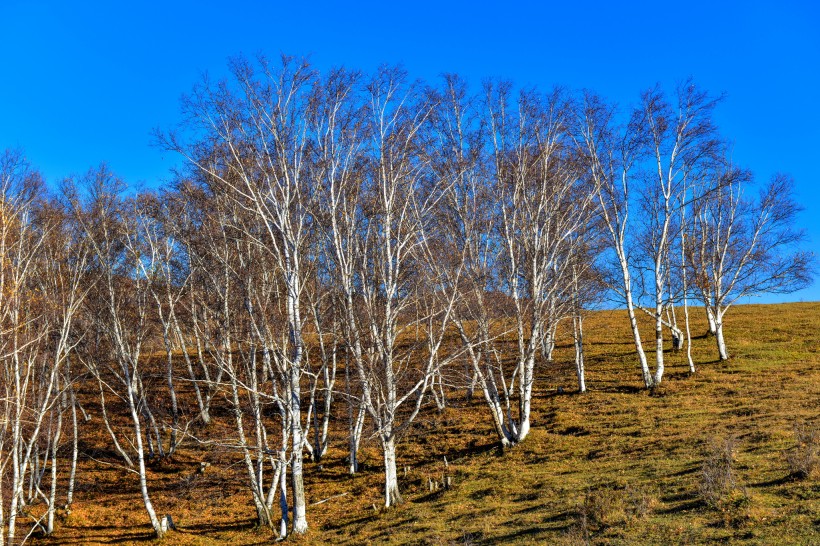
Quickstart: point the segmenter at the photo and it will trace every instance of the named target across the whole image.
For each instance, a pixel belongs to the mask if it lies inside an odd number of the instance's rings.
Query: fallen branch
[[[345,493],[338,494],[327,498],[316,502],[311,504],[310,506],[314,506],[322,504],[330,500],[337,498],[343,497],[349,494],[349,492],[345,492]]]

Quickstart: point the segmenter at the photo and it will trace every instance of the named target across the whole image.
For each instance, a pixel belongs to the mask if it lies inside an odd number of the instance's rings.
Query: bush
[[[652,494],[645,488],[632,485],[627,485],[624,491],[624,509],[629,518],[635,520],[646,518],[651,512],[655,504],[655,500]]]
[[[797,423],[794,428],[795,446],[786,452],[786,461],[790,471],[790,475],[796,478],[803,479],[810,477],[814,472],[820,469],[820,428],[804,423]]]
[[[735,492],[742,496],[746,496],[745,490],[737,481],[733,467],[735,444],[734,438],[730,437],[723,440],[713,440],[708,447],[705,459],[702,466],[700,478],[699,491],[701,497],[708,507],[721,509],[722,501]]]

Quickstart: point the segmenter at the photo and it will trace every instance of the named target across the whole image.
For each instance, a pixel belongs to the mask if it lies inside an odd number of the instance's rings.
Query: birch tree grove
[[[229,405],[233,428],[230,444],[238,453],[245,470],[258,525],[270,527],[274,526],[273,507],[278,495],[283,506],[279,532],[284,536],[288,531],[288,503],[284,487],[290,438],[286,406],[274,378],[280,378],[282,369],[273,370],[272,349],[266,350],[269,330],[260,317],[259,293],[279,287],[273,281],[270,255],[255,242],[241,236],[248,225],[248,214],[233,199],[208,194],[206,189],[185,184],[180,190],[189,202],[187,206],[199,208],[204,214],[195,222],[196,228],[185,235],[192,263],[194,283],[203,287],[192,295],[192,317],[201,316],[202,326],[195,326],[196,349],[217,366],[212,373],[205,368],[205,381],[213,391],[224,393]],[[266,411],[272,405],[281,425],[276,429],[274,419],[265,419]]]
[[[489,167],[484,149],[487,134],[484,116],[478,101],[468,95],[465,82],[453,76],[447,76],[433,127],[437,145],[432,156],[432,168],[445,189],[440,204],[436,221],[444,251],[439,263],[439,276],[449,285],[454,287],[457,299],[452,312],[452,321],[458,333],[469,368],[463,380],[469,384],[474,382],[480,387],[491,416],[493,429],[502,446],[507,447],[516,442],[511,410],[512,393],[509,386],[509,379],[500,360],[496,340],[509,333],[510,326],[504,320],[508,315],[499,297],[501,287],[498,269],[502,245],[498,236],[497,207],[494,193],[496,189],[489,181]]]
[[[137,193],[104,164],[50,188],[18,151],[0,155],[0,546],[52,533],[71,508],[84,471],[99,464],[119,472],[142,502],[144,522],[158,539],[173,530],[168,497],[156,490],[158,467],[200,460],[201,470],[184,481],[190,487],[214,459],[238,469],[234,475],[255,525],[282,538],[308,532],[308,507],[331,499],[316,500],[327,465],[342,464],[354,481],[377,466],[387,509],[413,489],[402,443],[461,404],[477,404],[478,423],[503,453],[528,439],[548,382],[560,373],[588,397],[603,389],[584,350],[600,341],[584,330],[585,316],[607,303],[617,306],[631,337],[627,357],[639,370],[623,379],[652,389],[662,384],[668,365],[700,369],[689,315],[707,314],[721,360],[729,359],[733,326],[725,327],[729,308],[759,294],[792,292],[812,282],[815,256],[804,250],[792,181],[780,174],[756,192],[753,173],[733,163],[712,116],[720,101],[687,81],[669,96],[656,87],[639,96],[634,107],[621,109],[593,92],[539,91],[492,80],[475,87],[452,73],[433,83],[413,80],[403,68],[382,67],[370,74],[342,68],[320,71],[305,60],[283,57],[277,61],[234,59],[225,81],[202,80],[182,102],[183,119],[173,132],[157,132],[157,143],[184,161],[168,185]],[[668,351],[686,348],[685,362]],[[427,445],[424,457],[441,453]]]
[[[630,262],[629,246],[634,230],[630,218],[632,213],[633,171],[641,155],[640,150],[642,139],[638,122],[634,116],[623,123],[619,123],[616,110],[602,98],[586,91],[580,98],[575,109],[574,139],[586,164],[601,218],[614,257],[611,269],[615,270],[609,283],[610,289],[626,307],[638,362],[645,387],[649,388],[654,385],[637,320],[637,301],[634,293],[633,266]]]

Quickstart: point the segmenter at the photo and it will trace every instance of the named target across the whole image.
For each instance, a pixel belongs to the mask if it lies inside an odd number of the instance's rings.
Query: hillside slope
[[[528,544],[691,544],[695,543],[820,544],[820,480],[817,475],[801,480],[791,477],[785,454],[795,445],[794,427],[801,422],[820,427],[820,303],[795,304],[739,306],[727,314],[727,340],[732,357],[727,363],[716,362],[714,341],[706,336],[702,312],[694,312],[694,354],[699,373],[689,376],[683,354],[670,352],[665,385],[652,394],[643,390],[622,312],[595,312],[587,320],[587,395],[575,395],[571,346],[559,345],[554,363],[543,365],[538,380],[532,432],[522,445],[502,453],[494,442],[481,396],[468,403],[461,392],[450,393],[450,407],[440,414],[431,403],[399,448],[400,483],[407,502],[395,509],[382,510],[380,452],[372,442],[364,448],[362,474],[349,478],[344,461],[344,420],[339,420],[336,446],[320,464],[306,464],[308,503],[326,502],[308,507],[309,534],[287,539],[294,544]],[[271,541],[272,531],[252,528],[254,514],[235,455],[218,445],[219,428],[198,433],[198,437],[216,442],[186,447],[171,461],[152,467],[151,488],[159,512],[171,514],[179,528],[165,539],[167,544],[257,544]],[[106,446],[104,431],[87,424],[82,446],[84,455],[73,512],[58,524],[55,536],[34,543],[133,543],[153,540],[138,494],[137,477],[122,470]],[[736,486],[713,507],[707,506],[700,491],[704,461],[711,445],[723,445],[733,439],[732,466]],[[429,492],[427,480],[441,481],[445,473],[453,478],[453,488]],[[196,472],[202,460],[212,463],[205,473]]]

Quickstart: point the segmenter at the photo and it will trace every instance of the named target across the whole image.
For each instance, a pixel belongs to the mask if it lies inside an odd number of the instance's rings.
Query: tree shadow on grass
[[[71,529],[79,535],[79,537],[72,537],[71,543],[78,544],[115,544],[126,543],[149,542],[156,540],[156,536],[150,526],[146,525],[122,527],[111,525],[96,525]]]
[[[375,513],[354,519],[346,520],[339,520],[332,523],[328,523],[322,526],[322,530],[339,530],[350,526],[361,525],[375,521],[377,518]]]
[[[596,387],[598,388],[593,389],[598,392],[608,393],[627,394],[638,394],[646,391],[645,387],[641,386],[619,384],[619,385]]]
[[[180,526],[178,525],[179,532],[187,534],[198,535],[206,535],[223,532],[228,532],[249,531],[256,527],[256,519],[247,519],[245,520],[226,522],[214,522],[202,523]]]
[[[753,487],[764,487],[779,486],[796,481],[796,478],[791,474],[787,474],[781,477],[761,482],[750,484],[749,485]]]
[[[534,540],[532,536],[541,534],[549,531],[553,531],[555,530],[544,527],[536,527],[538,526],[522,529],[518,529],[512,532],[503,535],[497,536],[488,539],[483,543],[488,544],[506,544],[513,542],[528,540]]]
[[[479,444],[476,442],[471,441],[466,447],[460,448],[449,448],[446,455],[448,461],[453,462],[463,458],[496,451],[503,451],[499,441],[492,441],[488,443]]]
[[[672,505],[654,510],[658,514],[673,514],[702,508],[706,506],[705,502],[696,494],[688,492],[663,496],[661,500],[663,503]]]

